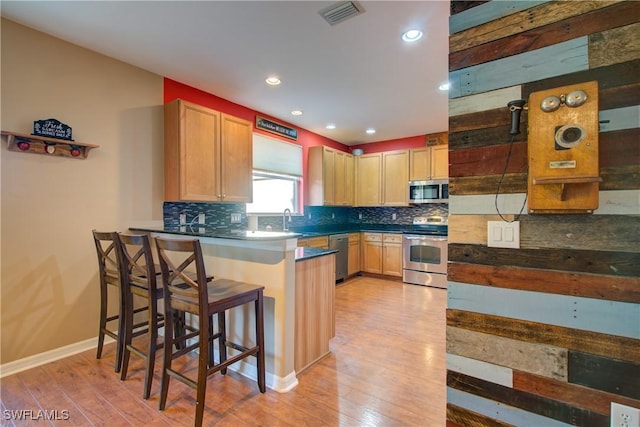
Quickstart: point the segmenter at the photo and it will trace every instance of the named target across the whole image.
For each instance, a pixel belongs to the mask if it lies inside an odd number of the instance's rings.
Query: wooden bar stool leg
[[[220,337],[219,338],[219,342],[220,364],[227,360],[227,351],[226,344],[227,340],[226,333],[226,312],[219,312],[218,315],[218,321]],[[220,371],[221,375],[226,375],[227,371],[227,367],[223,367]]]
[[[210,361],[210,356],[209,352],[210,344],[209,335],[212,325],[205,325],[201,320],[201,325],[199,337],[199,348],[198,369],[196,389],[196,409],[195,426],[201,426],[203,421],[203,416],[205,404],[206,391],[208,372],[208,368]],[[207,323],[211,323],[211,316],[203,316]],[[207,336],[203,336],[206,332]]]
[[[178,340],[173,338],[176,331],[174,331],[174,322],[165,321],[165,338],[163,352],[163,363],[159,404],[159,410],[165,410],[166,402],[168,391],[168,387],[170,378],[169,373],[172,363],[172,349],[175,344],[178,350]],[[171,316],[177,319],[178,314],[172,311]],[[165,318],[169,317],[169,313],[165,312]]]
[[[257,372],[259,389],[261,393],[266,393],[265,366],[265,359],[264,336],[263,306],[263,290],[258,290],[258,297],[255,303],[256,327],[256,341],[260,351],[256,354],[257,362]]]
[[[128,365],[130,358],[130,351],[128,346],[132,345],[133,322],[133,310],[132,308],[133,304],[132,297],[125,297],[124,312],[124,319],[120,324],[124,324],[121,336],[122,357],[120,375],[120,380],[125,380],[128,372]],[[131,301],[127,300],[131,299]]]
[[[106,329],[107,319],[107,290],[101,287],[100,298],[101,299],[100,306],[100,320],[97,350],[96,359],[100,359],[102,354],[103,347],[105,334],[104,331]]]
[[[154,307],[150,307],[148,311],[149,339],[147,351],[146,366],[144,391],[143,398],[148,399],[150,395],[155,364],[155,359],[157,348],[158,329],[157,324],[158,320],[157,309],[154,309],[155,305],[154,303]]]

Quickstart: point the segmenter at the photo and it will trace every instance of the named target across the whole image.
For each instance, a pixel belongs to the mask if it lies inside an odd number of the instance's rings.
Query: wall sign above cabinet
[[[264,130],[295,140],[297,140],[297,130],[258,116],[256,116],[256,128]]]

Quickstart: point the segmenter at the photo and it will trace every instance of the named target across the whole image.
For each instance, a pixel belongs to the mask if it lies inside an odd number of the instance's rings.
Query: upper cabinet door
[[[428,147],[413,149],[409,150],[410,161],[409,172],[409,181],[422,181],[430,179],[430,151]]]
[[[165,148],[164,152],[165,168],[165,200],[172,201],[188,200],[201,201],[218,201],[219,173],[216,169],[216,164],[219,156],[218,152],[220,128],[220,114],[216,111],[180,100],[176,100],[165,105]]]
[[[383,167],[382,186],[383,190],[382,195],[382,206],[407,206],[408,204],[409,150],[398,150],[398,151],[383,152]]]
[[[221,201],[225,202],[244,203],[252,203],[253,178],[252,135],[252,123],[248,121],[222,113],[221,119],[220,168],[220,183]]]
[[[448,179],[449,175],[449,164],[448,149],[448,145],[439,145],[437,146],[430,147],[431,151],[431,179]]]
[[[382,168],[382,153],[374,153],[372,154],[367,154],[356,157],[356,171],[355,194],[356,206],[381,206],[381,190]]]

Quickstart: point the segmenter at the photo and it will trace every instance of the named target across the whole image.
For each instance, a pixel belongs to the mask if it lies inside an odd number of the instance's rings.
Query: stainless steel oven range
[[[447,288],[447,264],[448,258],[447,237],[448,231],[447,218],[442,216],[414,217],[412,230],[403,234],[403,282],[408,283],[443,288]]]

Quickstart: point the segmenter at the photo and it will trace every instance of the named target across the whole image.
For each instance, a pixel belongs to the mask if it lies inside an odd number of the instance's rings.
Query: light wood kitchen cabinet
[[[449,164],[448,155],[448,135],[446,131],[441,133],[427,135],[427,142],[428,146],[410,150],[409,181],[419,181],[439,179],[448,179],[448,168]]]
[[[409,181],[424,181],[430,179],[430,172],[431,168],[430,163],[430,147],[422,147],[424,148],[409,149],[409,156],[410,161],[409,172]]]
[[[351,276],[357,273],[361,270],[360,265],[360,254],[361,250],[360,237],[360,233],[349,233],[348,238],[349,243],[348,252],[348,264],[347,275]]]
[[[356,206],[408,206],[408,200],[409,152],[410,150],[399,150],[386,152],[369,154],[356,157]]]
[[[329,249],[329,240],[328,236],[318,236],[316,237],[312,237],[302,238],[298,239],[297,246],[306,247],[313,247],[320,248]]]
[[[381,190],[382,168],[382,157],[381,153],[375,153],[373,154],[367,154],[356,157],[356,175],[355,192],[356,206],[381,206]]]
[[[362,271],[370,273],[382,274],[382,233],[374,233],[366,232],[362,234]]]
[[[347,153],[324,146],[316,146],[309,148],[308,178],[310,205],[315,206],[352,206],[354,197],[353,183],[354,179],[353,156]]]
[[[431,147],[431,179],[448,179],[449,175],[449,168],[448,145],[440,145]]]
[[[252,201],[252,123],[181,99],[165,104],[164,131],[165,182],[165,201],[196,201],[248,203]]]
[[[335,254],[330,254],[305,260],[297,261],[295,267],[295,323],[294,366],[295,372],[299,373],[330,353],[329,342],[335,335]]]
[[[409,162],[409,150],[396,150],[398,151],[382,152],[382,194],[381,201],[382,206],[408,206],[408,200]]]
[[[353,206],[355,198],[355,189],[354,185],[355,179],[354,156],[350,154],[338,151],[336,153],[336,161],[335,200],[338,205],[349,206]]]
[[[365,232],[362,235],[362,252],[363,256],[362,265],[362,271],[370,273],[381,274],[393,276],[402,276],[402,234],[379,233]]]
[[[382,235],[382,274],[402,277],[402,234],[390,234],[386,233]]]

